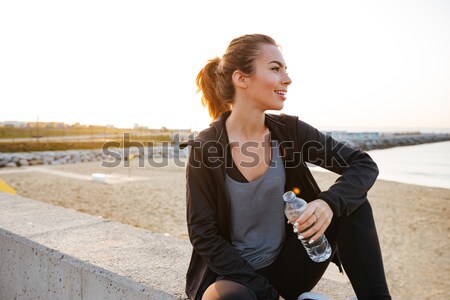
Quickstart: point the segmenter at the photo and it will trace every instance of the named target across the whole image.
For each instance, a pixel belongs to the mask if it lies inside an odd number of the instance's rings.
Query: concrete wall
[[[13,195],[0,192],[0,300],[43,299],[91,299],[95,300],[108,299],[128,299],[132,300],[149,299],[187,299],[184,292],[185,276],[190,257],[191,247],[190,242],[177,239],[84,214],[68,209]],[[332,299],[347,299],[354,294],[348,279],[337,272],[337,267],[331,264],[324,276],[313,291],[327,295]]]
[[[12,195],[0,193],[0,300],[17,299],[184,299],[184,276],[189,260],[191,247],[188,242],[175,239],[81,213],[75,211]]]

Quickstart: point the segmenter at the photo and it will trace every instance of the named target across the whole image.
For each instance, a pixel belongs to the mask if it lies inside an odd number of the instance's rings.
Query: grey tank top
[[[274,262],[280,251],[285,237],[284,210],[284,203],[282,198],[286,179],[283,161],[279,153],[278,141],[272,140],[272,154],[271,165],[263,175],[257,179],[251,182],[240,182],[233,180],[227,173],[226,178],[227,197],[231,213],[231,241],[234,248],[240,253],[241,257],[249,262],[255,270],[263,268]]]

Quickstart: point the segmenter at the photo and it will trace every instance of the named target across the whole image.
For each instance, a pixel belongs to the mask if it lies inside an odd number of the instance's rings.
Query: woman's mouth
[[[274,92],[278,95],[284,100],[286,100],[286,97],[287,91],[283,90],[275,90]]]

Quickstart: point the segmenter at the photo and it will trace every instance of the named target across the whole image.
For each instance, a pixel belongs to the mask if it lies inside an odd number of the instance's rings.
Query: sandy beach
[[[98,162],[56,166],[34,167],[12,169],[6,168],[0,170],[0,177],[14,188],[19,195],[60,206],[156,232],[164,233],[179,239],[187,239],[185,215],[185,169],[172,164],[163,168],[152,167],[147,164],[142,168],[137,167],[138,161],[132,161],[132,168],[103,168]],[[373,208],[384,259],[385,269],[392,296],[396,299],[450,299],[450,268],[449,241],[450,222],[448,221],[450,205],[450,190],[418,186],[378,180],[369,193],[369,199]],[[322,172],[313,172],[321,188],[325,189],[333,183],[338,175]],[[103,173],[109,175],[105,180],[114,184],[103,184],[90,180],[92,173]]]

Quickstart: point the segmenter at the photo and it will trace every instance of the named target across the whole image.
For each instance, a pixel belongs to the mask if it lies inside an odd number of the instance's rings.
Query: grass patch
[[[170,142],[170,135],[161,135],[159,136],[132,138],[128,142],[121,139],[102,139],[89,141],[51,142],[24,142],[4,143],[0,143],[0,152],[8,153],[13,152],[49,151],[78,150],[83,150],[100,149],[108,142],[114,142],[120,148],[132,146],[137,142],[146,147],[152,144],[150,143]]]
[[[162,134],[163,135],[170,131],[165,132],[155,129],[135,129],[113,128],[107,128],[99,126],[94,126],[90,127],[78,127],[56,128],[47,128],[43,127],[39,128],[22,128],[0,127],[0,139],[7,138],[31,138],[39,136],[40,137],[61,137],[68,136],[91,135],[119,134],[130,133],[131,135],[150,136],[158,135]]]

